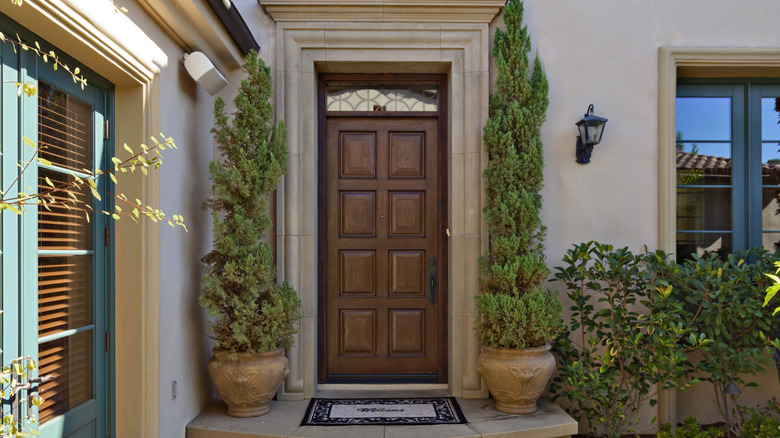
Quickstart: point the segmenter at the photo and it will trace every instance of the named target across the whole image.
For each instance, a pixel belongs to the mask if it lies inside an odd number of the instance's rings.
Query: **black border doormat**
[[[362,425],[425,425],[448,424],[463,424],[467,422],[457,402],[454,397],[439,397],[437,398],[403,398],[381,399],[364,398],[358,399],[335,399],[313,398],[308,407],[301,426],[339,426]]]

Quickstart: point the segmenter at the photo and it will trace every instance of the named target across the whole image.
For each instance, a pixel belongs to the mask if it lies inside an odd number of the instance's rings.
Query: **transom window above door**
[[[326,89],[326,111],[349,112],[437,112],[439,108],[439,93],[438,84],[390,84],[386,85],[345,83],[336,83],[328,82]]]

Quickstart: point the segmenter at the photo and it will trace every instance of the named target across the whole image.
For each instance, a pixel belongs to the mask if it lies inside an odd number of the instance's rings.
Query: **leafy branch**
[[[38,368],[36,362],[30,356],[13,359],[11,364],[4,366],[0,372],[0,397],[6,403],[11,405],[11,412],[4,415],[2,419],[2,426],[0,426],[0,438],[8,438],[31,437],[35,436],[40,433],[36,429],[37,418],[32,412],[32,408],[40,406],[44,400],[37,392],[37,388],[33,386],[36,382],[41,383],[42,379],[32,380],[27,374]],[[23,391],[31,392],[26,399],[18,395]],[[19,414],[23,409],[26,413],[23,418]]]
[[[8,38],[0,31],[0,42],[6,42],[12,44],[15,53],[18,53],[18,49],[25,51],[32,51],[47,64],[51,58],[53,71],[57,71],[61,66],[72,78],[74,83],[80,84],[81,89],[84,90],[87,85],[87,79],[82,75],[78,66],[71,70],[66,64],[62,62],[53,50],[47,52],[43,50],[37,41],[34,42],[34,46],[25,43],[17,33],[16,40]],[[23,90],[29,96],[35,95],[35,84],[28,82],[16,82],[18,90],[17,93],[20,97]],[[13,4],[17,0],[11,0]],[[18,0],[19,4],[21,6],[21,0]]]
[[[50,161],[39,156],[41,151],[46,149],[45,144],[37,145],[27,137],[23,137],[24,144],[36,149],[29,160],[18,164],[21,170],[14,181],[4,191],[0,191],[0,211],[7,209],[19,215],[24,214],[26,206],[40,206],[50,211],[52,207],[83,211],[88,222],[90,221],[89,213],[102,213],[118,220],[123,216],[129,216],[135,223],[143,215],[155,222],[161,221],[166,222],[173,227],[180,226],[187,230],[181,215],[168,216],[160,209],[156,209],[148,205],[144,206],[140,199],[130,201],[126,195],[113,193],[100,188],[96,182],[107,174],[113,182],[117,183],[116,173],[134,173],[138,169],[146,176],[150,169],[157,169],[162,163],[162,151],[167,148],[178,149],[173,139],[160,133],[163,142],[152,136],[152,145],[140,144],[140,151],[135,151],[125,143],[123,147],[130,155],[124,159],[112,157],[113,168],[94,171],[83,169],[78,173],[71,170],[67,170],[72,180],[56,184],[46,176],[43,181],[48,187],[38,190],[28,187],[29,192],[18,192],[15,196],[8,194],[34,160],[43,166],[55,166]],[[118,204],[126,205],[129,211],[124,212],[120,205],[115,205],[113,212],[95,209],[76,194],[84,188],[88,188],[95,199],[102,201],[101,193],[115,198]]]

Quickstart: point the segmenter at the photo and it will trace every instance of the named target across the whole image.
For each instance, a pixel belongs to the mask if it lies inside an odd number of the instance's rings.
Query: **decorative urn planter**
[[[235,417],[252,417],[264,415],[269,412],[269,403],[276,393],[282,382],[289,374],[288,360],[284,355],[284,349],[280,348],[259,354],[236,353],[232,359],[231,354],[223,350],[215,349],[207,367],[210,376],[215,385],[220,396],[228,406],[228,415]]]
[[[550,351],[552,347],[548,344],[541,347],[524,349],[499,349],[483,346],[478,361],[478,371],[486,381],[490,390],[496,401],[496,407],[499,411],[512,414],[530,414],[537,410],[536,402],[545,389],[553,373],[556,362],[554,357]]]

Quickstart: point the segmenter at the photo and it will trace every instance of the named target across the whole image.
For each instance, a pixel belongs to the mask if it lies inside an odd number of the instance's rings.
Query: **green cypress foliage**
[[[209,165],[210,178],[212,182],[212,197],[203,204],[212,211],[214,230],[213,250],[202,258],[206,272],[201,282],[203,292],[199,301],[212,318],[212,329],[215,340],[215,347],[232,352],[257,353],[292,345],[300,317],[300,300],[295,290],[285,282],[279,286],[276,281],[276,270],[270,245],[264,240],[272,222],[267,215],[269,194],[275,189],[281,177],[287,171],[286,132],[282,121],[277,127],[273,122],[273,108],[269,101],[272,93],[270,70],[256,52],[252,50],[242,68],[248,77],[242,81],[234,102],[236,111],[230,121],[224,111],[225,102],[217,96],[214,106],[215,124],[212,132],[222,157],[222,161],[211,161]]]
[[[539,217],[542,202],[541,191],[543,184],[543,148],[540,131],[546,116],[548,83],[538,55],[531,71],[528,58],[531,43],[526,27],[522,26],[523,4],[518,0],[511,0],[504,9],[505,31],[496,30],[493,53],[497,66],[496,91],[490,98],[489,115],[483,137],[489,156],[489,163],[484,172],[488,204],[484,207],[490,240],[490,251],[480,259],[480,294],[476,299],[482,317],[477,326],[478,336],[483,344],[503,348],[522,348],[539,346],[551,341],[562,329],[562,307],[556,296],[540,286],[550,273],[545,262],[543,241],[546,231]]]

